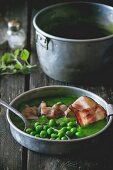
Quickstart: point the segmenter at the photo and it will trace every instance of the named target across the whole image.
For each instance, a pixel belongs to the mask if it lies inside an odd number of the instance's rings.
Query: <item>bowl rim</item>
[[[97,41],[96,42],[104,40],[111,39],[113,38],[113,33],[107,36],[104,36],[99,38],[83,39],[73,39],[58,37],[50,34],[44,31],[40,28],[37,26],[36,21],[37,17],[42,13],[43,13],[43,11],[53,8],[57,6],[72,4],[78,4],[76,3],[83,4],[89,4],[94,5],[101,6],[112,9],[113,11],[113,7],[109,5],[103,4],[104,3],[89,2],[78,1],[76,2],[73,1],[69,2],[63,2],[54,4],[43,8],[36,13],[33,18],[33,25],[36,31],[36,33],[40,35],[41,33],[43,37],[44,36],[48,38],[52,38],[52,39],[64,41],[69,42],[82,42],[80,43],[85,42],[93,42]]]
[[[66,143],[70,143],[82,141],[86,140],[91,139],[99,135],[105,131],[111,124],[113,120],[113,118],[111,115],[109,118],[108,122],[101,130],[96,133],[89,136],[84,137],[75,139],[67,140],[53,140],[42,138],[36,137],[29,134],[28,134],[20,129],[16,126],[14,125],[10,117],[9,110],[7,109],[6,113],[7,119],[11,127],[12,127],[17,131],[23,135],[28,136],[26,137],[32,138],[39,141],[48,142],[52,142],[54,141],[56,143],[62,142]],[[45,89],[61,88],[63,88],[72,89],[84,92],[91,94],[96,97],[100,100],[104,102],[106,106],[107,112],[109,112],[109,110],[107,106],[108,106],[108,103],[102,98],[96,94],[88,90],[86,90],[82,88],[72,86],[56,85],[51,85],[49,86],[45,86],[32,89],[22,93],[15,98],[10,102],[10,105],[12,105],[16,102],[15,101],[21,98],[25,95],[27,95],[36,91],[39,91]]]

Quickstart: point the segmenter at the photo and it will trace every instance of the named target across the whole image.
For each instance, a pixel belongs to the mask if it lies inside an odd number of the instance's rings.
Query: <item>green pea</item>
[[[57,134],[53,134],[55,133],[51,134],[51,138],[57,138]]]
[[[55,134],[58,134],[58,130],[54,128],[53,129]]]
[[[35,137],[40,137],[40,135],[38,134],[36,134]]]
[[[63,134],[65,133],[60,131],[58,134],[58,137],[62,138],[65,134]]]
[[[50,127],[48,125],[44,125],[43,128],[45,130],[46,130]]]
[[[74,126],[73,129],[72,127],[70,131],[73,133],[71,134],[75,134],[77,131],[77,130]]]
[[[31,128],[27,128],[26,131],[26,133],[30,134],[32,131],[32,129]]]
[[[81,131],[82,129],[81,125],[80,127],[79,125],[77,128],[77,131]]]
[[[60,137],[57,137],[56,140],[61,140]]]
[[[60,125],[62,127],[66,127],[67,126],[66,122],[61,122]]]
[[[83,137],[83,132],[81,131],[79,131],[74,134],[78,137]]]
[[[70,127],[74,127],[75,123],[73,122],[69,122],[67,125]]]
[[[68,137],[72,137],[73,135],[71,131],[67,131],[66,134]]]
[[[54,129],[50,127],[51,128],[47,129],[47,132],[50,136],[53,132],[54,134]]]
[[[67,140],[67,137],[65,136],[60,139],[62,140]]]
[[[64,121],[66,124],[69,122],[69,118],[66,119],[66,117]]]
[[[71,126],[68,126],[67,129],[68,130],[70,131],[72,128]]]
[[[47,132],[44,130],[43,129],[40,133],[40,137],[42,138],[46,138],[47,136]]]
[[[41,123],[37,122],[35,122],[34,126],[36,127],[37,126]]]
[[[42,132],[40,131],[44,128],[40,125],[39,125],[35,127],[36,132],[39,132],[37,133]]]
[[[50,138],[50,140],[55,140],[55,138]]]
[[[68,128],[64,127],[60,129],[60,131],[65,132],[68,130],[66,129]]]
[[[42,115],[41,118],[46,118],[46,116],[44,115]]]
[[[48,125],[51,127],[56,126],[56,121],[54,119],[50,119]]]
[[[35,136],[36,134],[35,130],[34,132],[33,130],[30,134],[30,135]]]

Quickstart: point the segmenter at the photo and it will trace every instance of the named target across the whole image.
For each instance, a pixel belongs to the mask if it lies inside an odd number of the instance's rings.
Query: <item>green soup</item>
[[[41,115],[37,121],[35,120],[31,121],[31,125],[32,133],[31,130],[29,130],[27,132],[32,135],[36,137],[47,138],[55,140],[67,140],[72,139],[81,138],[92,135],[98,132],[105,127],[107,123],[107,119],[104,119],[91,124],[84,127],[80,127],[76,120],[75,115],[74,117],[73,115],[68,118],[64,117],[58,118],[54,120],[50,120],[46,118],[48,117],[42,116]],[[48,106],[53,106],[55,103],[60,102],[68,106],[74,102],[77,98],[76,96],[55,96],[53,97],[46,97],[38,98],[34,100],[31,100],[25,103],[20,104],[18,108],[19,111],[22,112],[26,105],[32,106],[36,106],[38,108],[39,104],[40,106],[41,101],[45,101],[46,102]],[[23,130],[24,128],[24,124],[21,120],[21,119],[16,116],[12,113],[11,116],[11,118],[13,122],[19,129]],[[54,129],[54,132],[50,132],[53,134],[49,134],[49,130],[47,129],[52,129],[50,128]],[[38,126],[36,127],[37,123],[38,124],[40,128],[41,125],[41,130],[39,130]],[[52,126],[52,121],[54,122]],[[45,127],[47,126],[48,128]],[[64,133],[60,133],[61,132],[62,132]],[[60,135],[62,134],[62,136]]]

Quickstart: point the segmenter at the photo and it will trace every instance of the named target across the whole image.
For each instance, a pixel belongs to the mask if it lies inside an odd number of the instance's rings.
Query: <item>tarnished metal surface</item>
[[[81,77],[87,76],[100,70],[105,66],[110,63],[112,59],[113,49],[113,8],[109,6],[100,4],[92,3],[79,3],[79,6],[84,9],[84,6],[88,4],[88,6],[85,10],[79,11],[79,7],[77,12],[82,12],[82,16],[86,16],[88,12],[91,13],[88,17],[86,22],[92,22],[96,25],[100,24],[104,29],[111,31],[110,35],[104,37],[89,39],[71,39],[54,36],[53,34],[48,33],[47,26],[49,28],[53,26],[53,30],[55,24],[58,24],[57,21],[59,21],[59,26],[60,28],[61,22],[59,18],[61,17],[62,22],[67,19],[68,24],[69,17],[74,19],[70,22],[75,22],[74,20],[79,20],[80,16],[72,16],[76,15],[76,2],[72,3],[64,3],[57,5],[53,5],[52,7],[48,7],[38,12],[35,16],[33,22],[36,32],[37,36],[36,41],[36,45],[39,61],[43,70],[46,74],[54,79],[59,80],[65,82],[74,82]],[[67,15],[63,13],[63,7],[65,6],[68,8]],[[69,12],[72,10],[72,14],[69,13],[68,17],[68,10]],[[75,14],[73,10],[75,7]],[[40,41],[40,34],[42,38]],[[90,32],[89,28],[87,32]],[[60,11],[62,7],[62,12]],[[57,16],[54,15],[57,13]],[[59,17],[58,15],[59,12]]]
[[[12,121],[8,109],[7,111],[7,118],[10,125],[11,132],[16,141],[18,142],[25,147],[31,150],[42,153],[51,154],[62,154],[71,153],[76,151],[80,149],[85,149],[90,148],[92,149],[94,145],[96,145],[101,144],[101,143],[106,137],[107,132],[109,129],[112,122],[112,116],[110,117],[109,118],[107,125],[100,131],[97,133],[91,136],[79,139],[76,139],[64,141],[58,141],[46,139],[37,138],[26,133],[16,127]],[[27,101],[31,99],[35,99],[36,97],[53,96],[58,95],[56,96],[67,95],[74,95],[79,97],[83,95],[91,97],[93,99],[100,104],[107,110],[107,114],[110,115],[112,111],[109,108],[107,102],[100,97],[91,92],[78,88],[74,87],[64,86],[44,86],[46,87],[37,88],[24,93],[23,93],[14,99],[11,103],[12,106],[16,107],[21,103]]]

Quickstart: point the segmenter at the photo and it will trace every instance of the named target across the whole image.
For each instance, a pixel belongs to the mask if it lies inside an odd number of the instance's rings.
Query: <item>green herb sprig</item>
[[[3,54],[0,58],[0,75],[13,74],[19,73],[22,74],[30,74],[32,70],[32,69],[36,67],[36,65],[32,65],[28,62],[30,55],[29,51],[27,49],[19,50],[21,49],[17,49],[13,52],[8,52]]]

